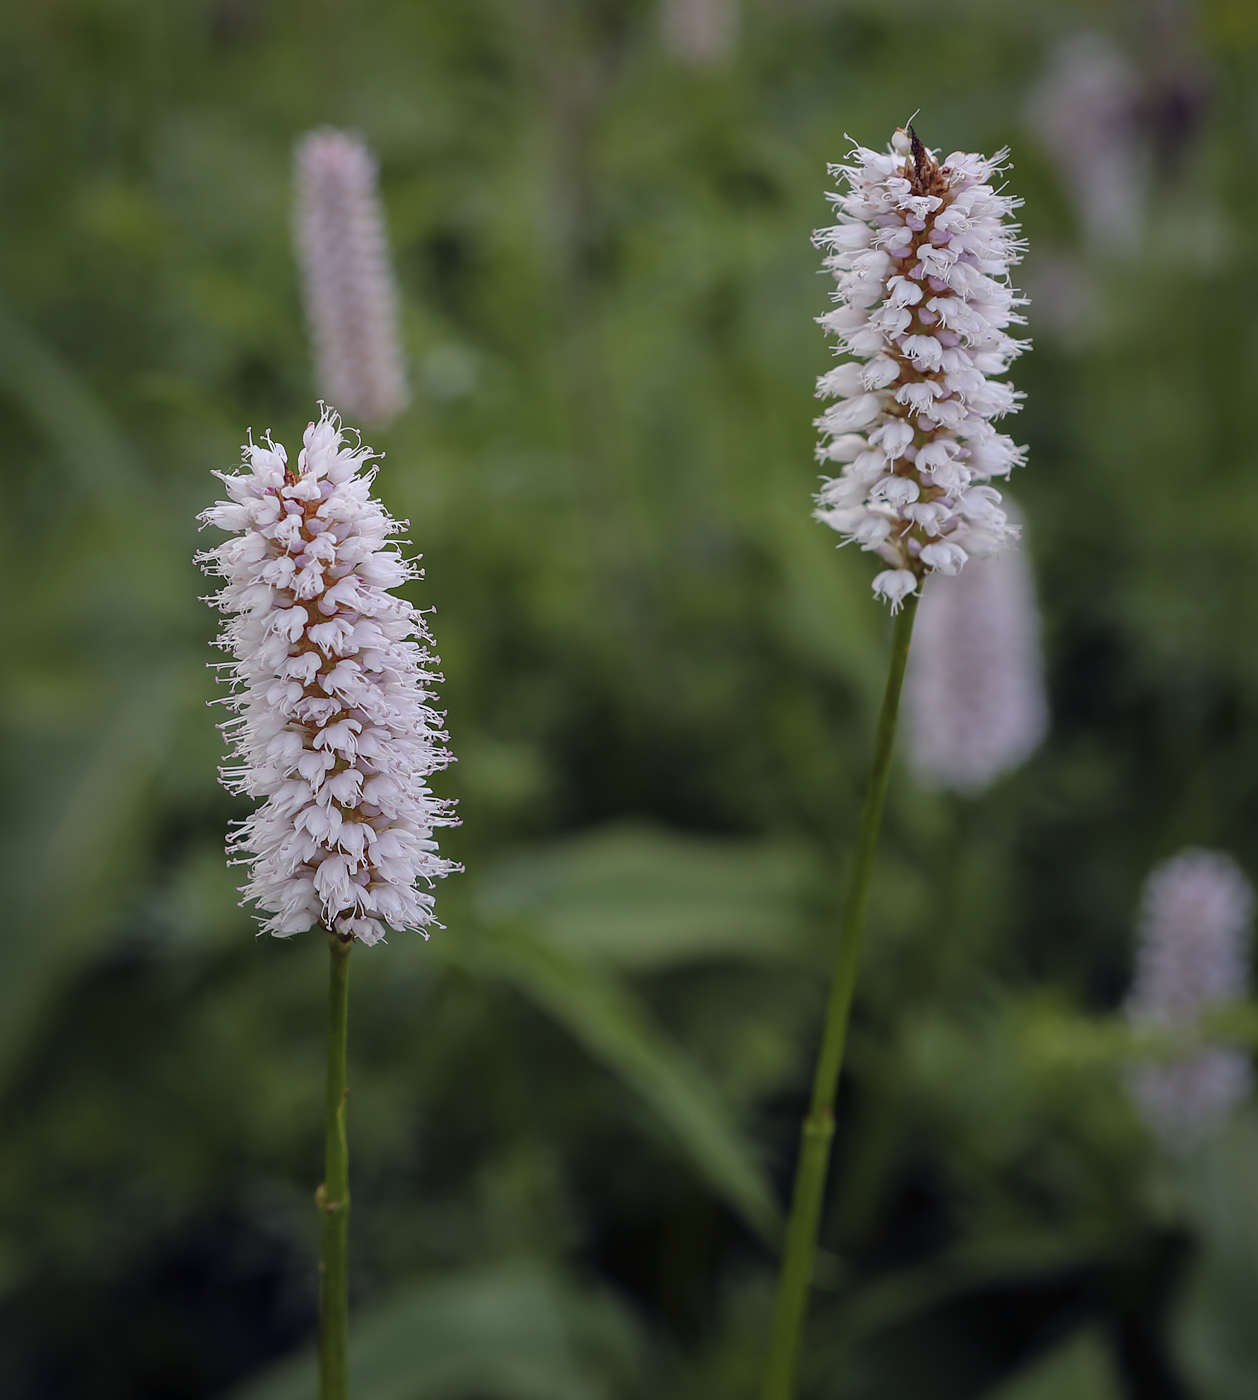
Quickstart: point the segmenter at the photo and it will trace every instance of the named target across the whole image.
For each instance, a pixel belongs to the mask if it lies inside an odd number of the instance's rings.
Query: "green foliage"
[[[1182,1208],[1201,1232],[1201,1243],[1186,1280],[1175,1338],[1193,1393],[1205,1400],[1231,1400],[1246,1393],[1258,1368],[1258,1349],[1246,1304],[1258,1285],[1258,1125],[1248,1113],[1183,1165],[1173,1188],[1182,1202]]]
[[[584,1290],[535,1266],[506,1263],[474,1273],[441,1277],[358,1317],[351,1352],[351,1387],[360,1400],[460,1400],[471,1393],[486,1400],[595,1400],[640,1393],[634,1372],[640,1347],[633,1319],[613,1297]],[[304,1400],[316,1387],[314,1355],[283,1366],[233,1394],[233,1400]]]
[[[529,921],[555,949],[630,972],[651,972],[719,958],[791,961],[800,957],[804,923],[801,896],[806,881],[803,854],[784,844],[704,838],[641,826],[584,833],[547,849],[534,848],[510,862],[491,869],[477,884],[477,912],[486,922]]]
[[[989,1393],[985,1400],[1116,1400],[1121,1395],[1113,1362],[1104,1339],[1094,1333],[1086,1332],[1069,1338],[1031,1366],[1014,1381]]]
[[[683,1057],[658,1036],[636,1002],[617,985],[577,959],[563,956],[525,936],[507,933],[492,939],[491,965],[563,1025],[595,1056],[639,1092],[685,1145],[716,1191],[745,1216],[746,1221],[770,1243],[774,1243],[781,1223],[770,1185],[753,1162],[747,1148],[732,1136],[703,1081],[687,1065]]]

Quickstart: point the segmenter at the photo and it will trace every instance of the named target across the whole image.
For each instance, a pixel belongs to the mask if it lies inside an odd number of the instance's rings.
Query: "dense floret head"
[[[849,164],[831,168],[846,187],[832,195],[839,222],[814,234],[835,279],[835,309],[819,319],[845,359],[818,380],[817,396],[835,401],[816,422],[824,434],[817,456],[843,468],[820,492],[818,518],[888,564],[874,580],[874,591],[896,607],[932,572],[956,574],[970,557],[998,553],[1017,535],[991,482],[1024,462],[1024,451],[991,425],[1018,406],[1019,395],[998,378],[1025,346],[1008,332],[1024,320],[1018,308],[1025,304],[1009,285],[1009,269],[1019,260],[1023,245],[1009,216],[1019,203],[993,186],[1006,151],[992,158],[957,152],[942,162],[911,132],[899,131],[885,154],[857,146]]]
[[[251,870],[243,895],[269,914],[264,930],[284,937],[318,924],[346,939],[377,943],[388,928],[421,930],[434,921],[431,884],[457,867],[437,854],[434,828],[455,824],[450,804],[432,794],[426,779],[450,761],[439,714],[430,706],[438,676],[421,612],[389,591],[419,574],[391,540],[401,528],[372,496],[372,450],[345,438],[337,415],[326,409],[307,429],[295,468],[271,437],[246,445],[242,472],[220,475],[229,497],[202,513],[201,522],[233,533],[233,538],[198,557],[206,571],[226,580],[212,601],[228,616],[218,643],[235,658],[227,668],[234,692],[226,701],[237,717],[226,724],[237,763],[220,771],[228,790],[264,800],[230,838],[229,851]]]

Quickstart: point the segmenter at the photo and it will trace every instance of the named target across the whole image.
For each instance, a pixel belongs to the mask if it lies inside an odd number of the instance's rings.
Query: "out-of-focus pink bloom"
[[[1182,1043],[1178,1048],[1136,1066],[1128,1076],[1134,1101],[1153,1132],[1170,1148],[1189,1147],[1216,1125],[1249,1090],[1252,1076],[1249,1056],[1235,1047],[1212,1044],[1199,1026],[1200,1018],[1214,1008],[1247,996],[1247,936],[1255,905],[1251,885],[1232,859],[1223,853],[1187,849],[1156,870],[1146,883],[1139,922],[1135,977],[1125,1010],[1134,1028],[1158,1032]]]
[[[1055,50],[1048,69],[1034,91],[1027,106],[1027,122],[1031,132],[1052,159],[1075,209],[1086,241],[1099,251],[1125,253],[1136,249],[1144,220],[1148,179],[1148,143],[1139,131],[1140,83],[1133,66],[1111,42],[1099,33],[1085,32],[1069,37]]]
[[[362,140],[329,127],[307,134],[296,146],[295,238],[320,394],[337,410],[374,426],[387,425],[410,401],[398,325],[397,298],[378,191],[376,161]]]
[[[933,578],[924,586],[905,681],[906,746],[912,767],[927,783],[969,794],[980,792],[1002,774],[1022,764],[1045,738],[1049,719],[1034,586],[1026,555],[1018,549],[970,561],[959,575]]]
[[[714,66],[728,58],[737,46],[740,24],[737,0],[659,0],[659,21],[662,40],[667,51],[688,65],[697,68]]]

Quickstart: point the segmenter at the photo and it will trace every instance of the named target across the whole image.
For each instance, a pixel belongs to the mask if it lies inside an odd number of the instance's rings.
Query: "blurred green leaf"
[[[134,453],[119,433],[110,416],[84,382],[47,344],[0,305],[0,387],[19,403],[36,426],[56,448],[77,488],[90,497],[109,499],[140,485]]]
[[[1008,1382],[985,1394],[984,1400],[1121,1400],[1124,1392],[1119,1380],[1110,1350],[1103,1336],[1091,1328],[1078,1331],[1037,1359]]]
[[[354,1400],[611,1400],[639,1393],[636,1377],[640,1341],[627,1309],[607,1292],[566,1282],[544,1266],[519,1262],[434,1280],[403,1294],[353,1313],[350,1350],[350,1378]],[[316,1388],[316,1363],[313,1351],[283,1363],[232,1393],[231,1400],[310,1400]]]
[[[138,833],[157,816],[150,796],[171,744],[178,704],[186,691],[179,678],[165,667],[151,674],[119,705],[50,826],[39,831],[26,878],[14,869],[9,876],[18,893],[11,906],[15,927],[5,946],[8,974],[0,984],[0,1081],[12,1071],[28,1039],[61,986],[83,960],[97,955],[99,942],[118,913],[119,899],[146,854]]]
[[[493,928],[484,939],[482,956],[488,969],[505,978],[557,1020],[595,1057],[634,1089],[668,1127],[716,1192],[767,1242],[775,1243],[782,1223],[770,1183],[749,1145],[740,1137],[699,1069],[653,1024],[646,1010],[627,988],[586,961],[546,943],[521,927]]]
[[[1181,1166],[1179,1182],[1186,1208],[1201,1234],[1201,1241],[1186,1278],[1173,1332],[1175,1347],[1194,1394],[1200,1400],[1247,1400],[1254,1395],[1258,1369],[1258,1329],[1255,1325],[1255,1301],[1258,1297],[1258,1116],[1250,1109],[1241,1113]]]
[[[525,920],[553,946],[631,971],[648,971],[711,958],[787,960],[800,955],[802,928],[799,903],[806,870],[801,852],[787,843],[707,838],[627,824],[585,833],[522,855],[495,867],[480,879],[476,905],[486,922]]]
[[[814,1304],[805,1370],[820,1380],[842,1383],[842,1377],[852,1369],[854,1348],[879,1334],[903,1326],[977,1290],[1051,1276],[1092,1261],[1092,1251],[1058,1232],[1026,1232],[1019,1234],[986,1234],[952,1249],[922,1264],[894,1270],[868,1280],[841,1278],[842,1290],[833,1302]]]
[[[992,1234],[938,1256],[927,1264],[891,1272],[863,1283],[824,1312],[824,1330],[832,1332],[840,1342],[891,1327],[920,1312],[982,1286],[1049,1275],[1087,1261],[1088,1252],[1062,1235],[1026,1234],[1003,1236]]]

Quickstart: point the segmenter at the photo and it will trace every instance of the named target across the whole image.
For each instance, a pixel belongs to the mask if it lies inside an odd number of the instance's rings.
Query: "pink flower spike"
[[[377,185],[376,161],[367,146],[358,138],[326,126],[309,133],[297,145],[295,157],[296,188],[294,234],[320,394],[338,410],[377,427],[389,424],[410,402],[398,323],[397,297]]]
[[[1245,999],[1248,991],[1248,936],[1255,900],[1248,880],[1229,856],[1213,851],[1185,850],[1153,872],[1146,883],[1139,920],[1135,979],[1125,1008],[1132,1028],[1151,1032],[1171,1043],[1129,1072],[1128,1087],[1138,1110],[1156,1137],[1170,1150],[1185,1151],[1208,1134],[1249,1091],[1253,1075],[1248,1054],[1238,1047],[1212,1042],[1200,1021],[1212,1009]]]
[[[1017,396],[995,379],[1025,347],[1010,335],[1024,302],[1009,285],[1009,270],[1020,260],[1023,244],[1010,217],[1019,202],[993,186],[1002,160],[958,153],[943,164],[912,132],[898,131],[886,153],[857,147],[848,165],[831,168],[847,188],[832,196],[839,222],[813,235],[836,282],[835,308],[819,319],[845,360],[817,381],[817,395],[836,401],[816,420],[823,433],[818,460],[851,464],[819,493],[818,519],[893,566],[875,580],[875,592],[897,607],[908,591],[895,578],[900,571],[919,582],[933,573],[957,574],[973,555],[998,552],[1018,533],[995,504],[979,528],[954,502],[971,487],[1022,463],[1022,451],[992,430],[992,420],[1017,408]],[[857,469],[863,441],[881,450],[910,491],[865,480]]]
[[[206,572],[226,580],[212,601],[227,617],[218,644],[234,656],[226,705],[239,716],[230,732],[236,765],[221,776],[227,790],[264,800],[229,840],[228,849],[251,870],[242,894],[269,915],[263,930],[283,938],[316,925],[370,945],[383,939],[388,928],[422,930],[435,922],[430,886],[459,867],[436,854],[435,828],[457,824],[449,802],[433,796],[426,779],[450,762],[431,687],[439,679],[422,613],[387,590],[420,574],[389,540],[401,528],[370,494],[372,450],[346,441],[337,415],[327,408],[307,429],[295,470],[272,471],[275,448],[245,449],[245,470],[223,479],[234,502],[220,502],[200,515],[201,523],[237,532],[230,540],[197,557]],[[307,604],[294,602],[299,585]]]

